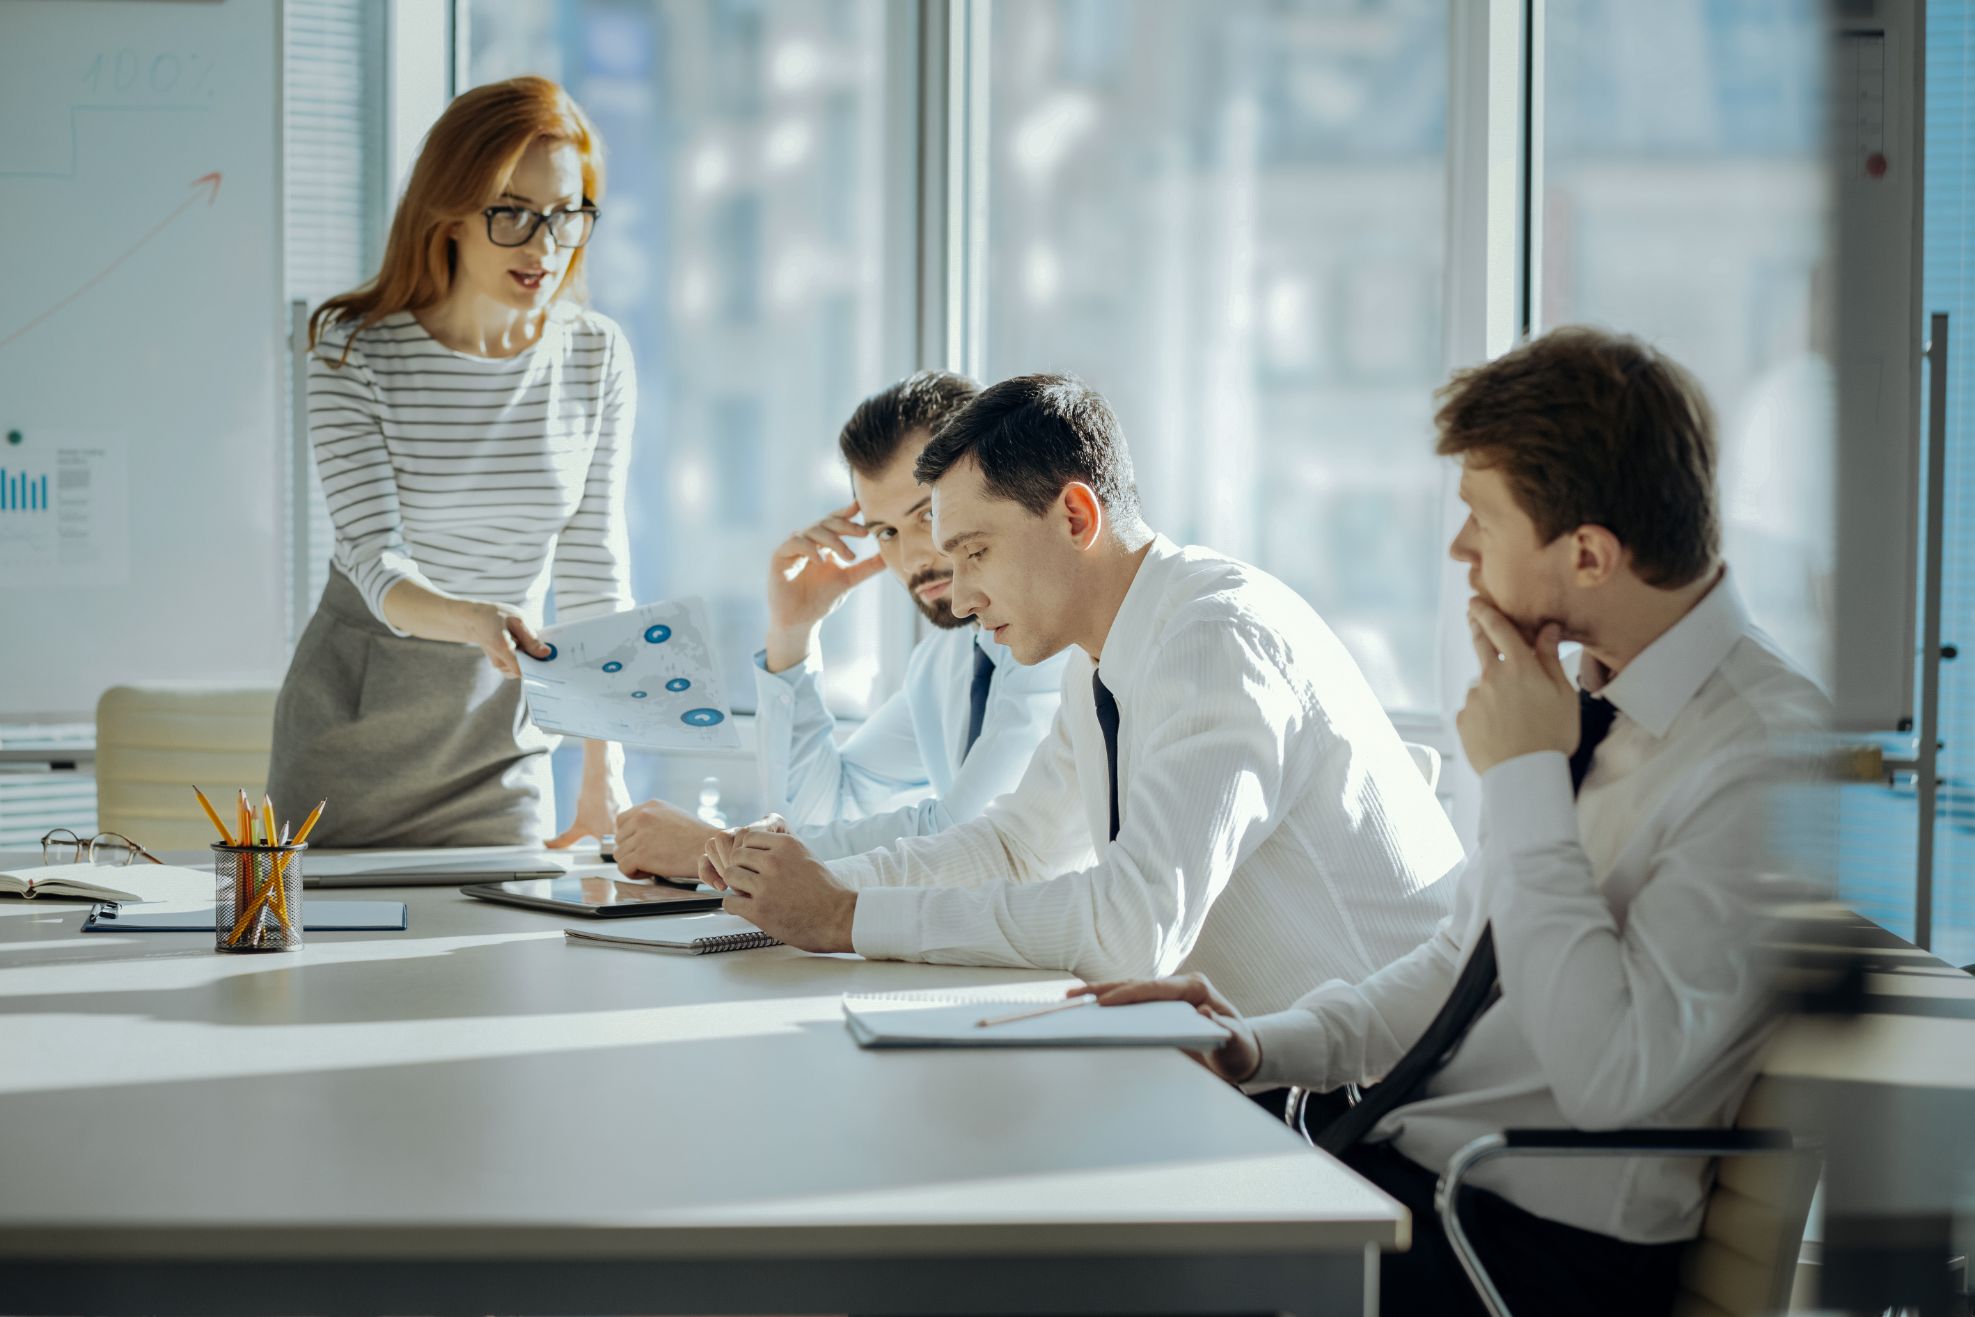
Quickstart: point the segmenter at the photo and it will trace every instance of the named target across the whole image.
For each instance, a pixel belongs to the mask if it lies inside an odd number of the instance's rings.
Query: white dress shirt
[[[1786,892],[1766,867],[1767,797],[1802,740],[1826,723],[1825,698],[1756,629],[1727,577],[1611,680],[1594,660],[1582,658],[1582,685],[1612,702],[1618,713],[1573,803],[1567,757],[1551,751],[1505,760],[1482,776],[1481,845],[1460,877],[1453,915],[1419,948],[1360,983],[1327,982],[1288,1010],[1253,1020],[1263,1056],[1255,1087],[1292,1083],[1320,1089],[1377,1079],[1399,1060],[1442,1005],[1483,923],[1492,921],[1502,993],[1415,1102],[1397,1108],[1372,1132],[1433,1171],[1473,1138],[1507,1128],[1728,1127],[1750,1083],[1768,1015],[1767,975],[1757,965],[1764,913]],[[1698,1229],[1708,1177],[1704,1159],[1512,1159],[1483,1166],[1474,1182],[1547,1219],[1642,1243],[1689,1239]]]
[[[778,674],[767,672],[764,653],[756,657],[758,766],[764,810],[781,813],[817,857],[831,859],[866,851],[908,836],[929,835],[978,816],[989,801],[1013,788],[1051,726],[1060,696],[1062,656],[1025,669],[1006,648],[970,625],[934,632],[914,646],[902,686],[839,745],[821,692],[820,663],[814,658]],[[996,664],[980,736],[970,751],[967,745],[977,647]]]
[[[1109,842],[1109,773],[1087,654],[1072,649],[1055,726],[1018,786],[969,824],[834,863],[836,877],[859,889],[852,944],[867,957],[1061,969],[1099,980],[1199,969],[1247,1011],[1280,1008],[1308,984],[1312,961],[1356,978],[1416,946],[1448,909],[1446,876],[1462,856],[1452,828],[1350,655],[1310,607],[1292,590],[1251,566],[1160,537],[1145,556],[1104,643],[1102,677],[1120,708],[1118,752],[1120,832]]]

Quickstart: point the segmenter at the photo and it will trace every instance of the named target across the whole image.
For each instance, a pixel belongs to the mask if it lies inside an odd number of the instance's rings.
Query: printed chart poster
[[[111,436],[43,431],[12,432],[0,446],[0,587],[71,588],[122,585],[129,574],[126,457],[119,442]]]
[[[620,614],[547,628],[540,634],[555,652],[543,661],[522,654],[523,681],[533,722],[549,732],[651,748],[689,750],[739,749],[739,740],[718,674],[720,670],[703,601],[690,598],[650,604]]]

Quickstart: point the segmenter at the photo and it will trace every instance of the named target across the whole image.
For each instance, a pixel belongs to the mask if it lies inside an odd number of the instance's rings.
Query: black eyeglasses
[[[593,205],[586,203],[582,207],[546,213],[519,206],[495,206],[484,209],[489,241],[500,247],[521,247],[530,242],[539,228],[545,224],[557,245],[564,249],[581,248],[589,239],[601,212]]]

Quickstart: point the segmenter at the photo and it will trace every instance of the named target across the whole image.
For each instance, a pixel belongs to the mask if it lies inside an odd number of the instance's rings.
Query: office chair
[[[213,830],[197,806],[190,788],[199,784],[218,800],[244,787],[258,804],[268,769],[276,691],[273,687],[232,687],[150,684],[113,687],[100,698],[96,710],[98,829],[124,833],[152,851],[203,848],[214,840]],[[284,808],[294,808],[298,802],[280,802]]]
[[[1789,1310],[1802,1239],[1822,1161],[1815,1142],[1763,1123],[1780,1115],[1780,1104],[1760,1077],[1742,1106],[1734,1129],[1651,1129],[1604,1132],[1545,1129],[1508,1130],[1476,1139],[1453,1156],[1436,1189],[1435,1202],[1451,1246],[1488,1311],[1496,1317],[1509,1317],[1510,1312],[1463,1229],[1459,1217],[1460,1189],[1478,1166],[1507,1157],[1709,1157],[1717,1159],[1715,1180],[1707,1200],[1700,1232],[1684,1253],[1673,1317],[1750,1317]]]

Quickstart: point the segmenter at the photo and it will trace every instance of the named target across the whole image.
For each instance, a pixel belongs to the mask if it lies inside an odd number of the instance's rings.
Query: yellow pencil
[[[232,838],[210,801],[198,787],[194,786],[195,795],[201,807],[217,830],[224,844],[232,845]]]
[[[320,801],[307,817],[304,823],[294,838],[294,844],[298,845],[304,843],[326,808],[326,799]]]
[[[275,892],[272,884],[243,909],[229,939],[237,941],[252,918]],[[299,846],[304,843],[324,812],[327,799],[319,801],[291,840],[282,844]],[[286,927],[285,912],[285,870],[294,853],[290,851],[277,857],[274,872],[275,881],[281,883],[281,903],[276,906],[277,913]]]
[[[237,857],[236,882],[236,900],[249,910],[256,909],[261,902],[257,898],[254,870],[252,857],[243,850]],[[240,831],[238,845],[244,848],[252,846],[254,831],[252,809],[244,789],[237,789],[236,809]],[[238,941],[242,924],[236,924],[232,940]]]
[[[283,930],[292,935],[293,930],[286,913],[285,884],[283,880],[284,857],[277,857],[271,877],[272,896],[269,901]],[[262,813],[265,830],[264,845],[271,847],[278,845],[274,809],[269,796],[264,791],[262,807]]]
[[[228,937],[229,943],[238,942],[243,935],[247,926],[267,903],[274,887],[270,884],[265,888],[242,910]]]
[[[248,909],[243,910],[230,936],[232,940],[237,940],[254,914],[274,896],[276,900],[275,908],[277,917],[286,929],[292,933],[292,927],[285,915],[285,870],[294,852],[286,852],[276,858],[272,884],[257,897]],[[292,843],[284,830],[282,845],[301,845],[321,816],[326,806],[326,800],[321,800],[307,818],[301,828],[293,837]]]

